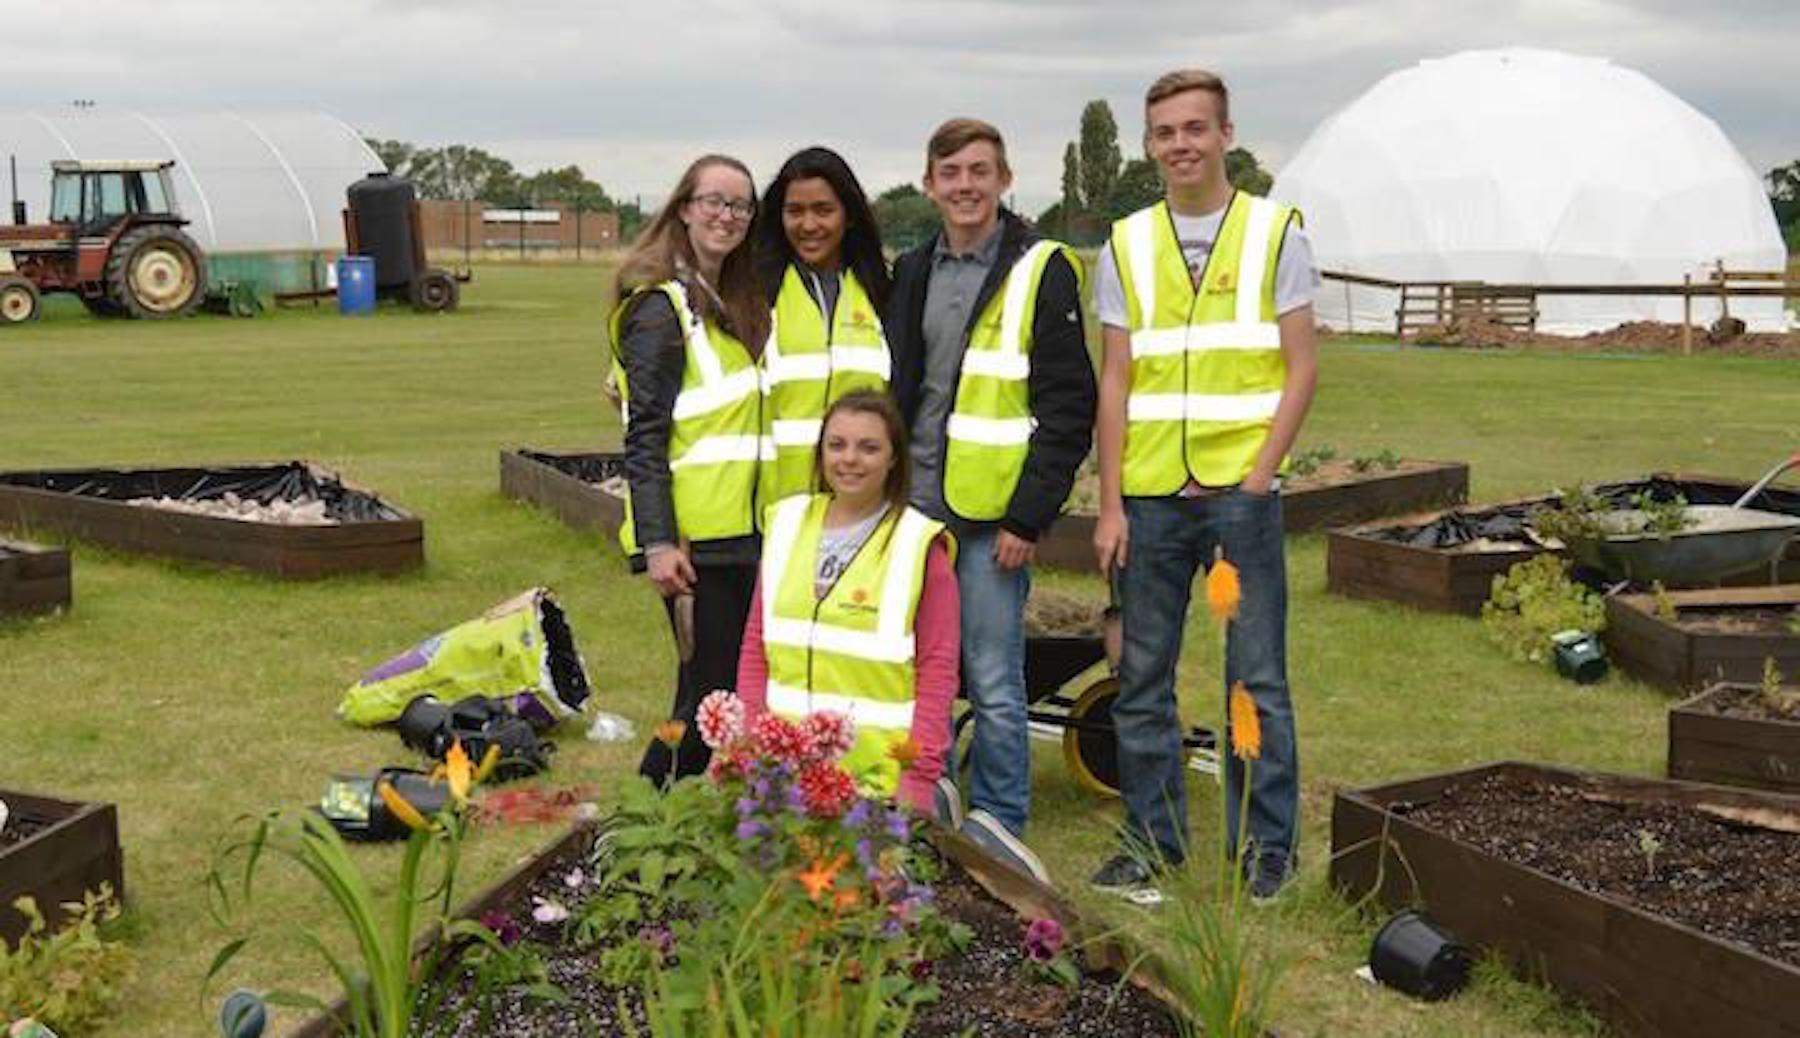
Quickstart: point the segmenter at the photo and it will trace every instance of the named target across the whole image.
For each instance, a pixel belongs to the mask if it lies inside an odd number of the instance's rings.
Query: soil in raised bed
[[[1800,722],[1800,686],[1786,686],[1781,688],[1773,701],[1763,695],[1760,688],[1743,686],[1726,686],[1687,707],[1693,711],[1734,718],[1754,720],[1776,720]]]
[[[1030,979],[1025,968],[1024,921],[955,866],[947,863],[935,888],[938,907],[944,914],[969,926],[975,935],[964,952],[932,963],[931,978],[942,991],[939,1000],[918,1010],[906,1033],[917,1038],[949,1038],[971,1034],[991,1038],[1029,1034],[1046,1038],[1162,1038],[1180,1033],[1170,1013],[1150,995],[1113,974],[1088,974],[1073,991]],[[440,1020],[462,1017],[455,1029],[440,1033],[460,1038],[524,1038],[627,1034],[626,1015],[639,1034],[648,1033],[639,992],[606,986],[597,979],[600,950],[561,942],[561,924],[538,924],[528,914],[534,895],[573,904],[591,892],[592,880],[572,891],[562,881],[585,857],[577,851],[545,871],[506,911],[526,926],[525,936],[545,948],[549,978],[567,994],[569,1001],[554,1004],[530,1000],[513,991],[495,995],[489,1027],[480,1030],[469,990],[461,988],[447,997]]]
[[[1401,459],[1392,464],[1370,463],[1359,471],[1353,458],[1336,458],[1319,463],[1313,472],[1305,474],[1291,473],[1282,477],[1283,494],[1329,486],[1354,483],[1373,478],[1407,474],[1431,468],[1440,463],[1415,459]],[[1073,486],[1062,510],[1066,514],[1097,516],[1099,500],[1099,479],[1096,461],[1091,457],[1078,470]]]
[[[623,497],[627,491],[623,455],[559,455],[523,450],[520,454],[534,461],[551,467],[580,481],[594,485],[603,491],[614,496]]]
[[[1026,633],[1032,636],[1077,637],[1102,637],[1104,628],[1105,603],[1091,599],[1045,588],[1034,588],[1027,599],[1023,622]]]
[[[1800,608],[1776,606],[1708,606],[1704,607],[1677,607],[1675,625],[1685,631],[1715,634],[1791,634],[1800,636]]]
[[[1493,773],[1446,789],[1438,798],[1403,812],[1413,822],[1506,860],[1724,939],[1746,945],[1773,959],[1800,966],[1800,884],[1779,881],[1800,858],[1800,835],[1747,825],[1678,804],[1600,799],[1571,785]]]

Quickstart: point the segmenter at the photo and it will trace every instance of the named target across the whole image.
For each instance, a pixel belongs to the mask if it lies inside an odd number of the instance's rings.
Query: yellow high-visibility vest
[[[1121,488],[1125,496],[1164,496],[1176,493],[1191,480],[1210,486],[1236,485],[1250,472],[1270,430],[1285,385],[1286,365],[1281,352],[1274,291],[1278,253],[1289,221],[1299,217],[1295,209],[1238,190],[1230,202],[1197,291],[1164,201],[1115,222],[1110,242],[1126,302],[1131,361]]]
[[[1002,518],[1022,473],[1036,421],[1031,412],[1028,382],[1038,292],[1048,260],[1060,252],[1081,281],[1082,266],[1066,245],[1042,239],[1028,248],[1012,266],[1001,289],[993,295],[972,328],[962,362],[953,407],[945,430],[944,499],[951,512],[965,520],[988,521]]]
[[[619,344],[623,315],[635,299],[648,292],[661,292],[671,301],[684,334],[684,364],[682,384],[675,401],[668,459],[679,535],[690,542],[750,535],[758,529],[758,485],[762,444],[760,378],[758,366],[743,343],[710,320],[701,320],[688,303],[686,289],[675,279],[651,287],[638,289],[613,312],[610,322],[613,342]],[[622,418],[628,425],[630,389],[626,371],[615,347],[613,369],[622,397]],[[629,492],[619,540],[628,555],[638,552]]]
[[[908,507],[885,515],[823,600],[815,592],[818,547],[831,494],[788,497],[771,508],[761,567],[762,630],[768,667],[767,706],[772,713],[795,720],[818,710],[846,714],[855,724],[855,744],[841,763],[867,794],[890,797],[897,791],[901,770],[889,750],[911,736],[916,686],[914,627],[930,545],[943,531],[943,525]]]
[[[824,413],[831,403],[848,392],[860,389],[886,390],[891,377],[891,361],[878,312],[852,271],[845,267],[830,329],[826,327],[821,307],[809,293],[792,263],[786,270],[773,310],[770,333],[762,358],[765,430],[771,442],[763,454],[774,456],[765,463],[763,498],[769,502],[814,491],[814,457]]]

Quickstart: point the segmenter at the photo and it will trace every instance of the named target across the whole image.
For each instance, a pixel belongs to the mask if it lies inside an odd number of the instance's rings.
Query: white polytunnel
[[[1322,269],[1398,281],[1478,280],[1494,283],[1680,285],[1685,274],[1703,283],[1717,263],[1732,271],[1780,271],[1787,253],[1761,180],[1713,120],[1639,72],[1600,59],[1541,50],[1515,48],[1465,52],[1393,72],[1321,123],[1280,173],[1270,194],[1302,209]],[[1639,320],[1681,321],[1681,297],[1539,295],[1540,329],[1581,334]],[[1394,290],[1327,281],[1317,300],[1317,316],[1327,326],[1371,331],[1394,328],[1397,294]],[[1731,313],[1756,330],[1779,330],[1786,324],[1779,298],[1744,298],[1731,301]],[[1719,313],[1715,301],[1696,305],[1695,321],[1709,322]]]
[[[49,207],[50,163],[59,160],[172,160],[175,193],[189,233],[207,252],[214,281],[223,273],[253,279],[272,292],[316,282],[324,258],[345,250],[342,213],[349,184],[386,167],[354,129],[327,113],[298,111],[219,111],[179,114],[74,108],[0,111],[0,163],[17,162],[17,196],[27,204],[29,220],[43,220]],[[13,185],[9,179],[0,188],[11,201]]]

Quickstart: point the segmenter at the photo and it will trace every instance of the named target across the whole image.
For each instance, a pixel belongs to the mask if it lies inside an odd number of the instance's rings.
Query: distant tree
[[[1132,159],[1125,164],[1102,208],[1102,214],[1108,224],[1144,207],[1154,204],[1162,198],[1164,189],[1159,173],[1151,159]]]
[[[1040,218],[1040,226],[1057,228],[1060,233],[1067,233],[1066,219],[1082,209],[1080,157],[1077,142],[1071,141],[1066,145],[1063,157],[1062,188],[1061,198],[1057,206],[1057,223],[1050,223],[1047,216]]]
[[[1790,254],[1800,253],[1800,158],[1788,164],[1773,169],[1764,177],[1769,186],[1769,194],[1777,222],[1781,229]]]
[[[1236,147],[1226,153],[1226,170],[1229,181],[1236,187],[1253,195],[1266,196],[1272,186],[1273,177],[1261,167],[1255,155],[1248,148]]]
[[[613,201],[599,184],[587,178],[576,164],[542,171],[525,178],[522,183],[523,192],[537,205],[560,204],[583,211],[611,211],[614,207]]]
[[[1077,151],[1081,201],[1089,208],[1109,198],[1120,171],[1122,160],[1118,137],[1118,128],[1108,103],[1102,99],[1087,102],[1081,114]]]
[[[393,139],[364,138],[365,143],[375,152],[389,172],[397,176],[407,176],[417,150],[415,146],[409,142]]]
[[[410,166],[410,174],[421,196],[428,198],[453,199],[479,199],[497,204],[518,204],[521,193],[519,177],[511,163],[480,148],[458,144],[416,151]]]
[[[897,252],[913,248],[927,241],[940,229],[940,218],[934,203],[912,184],[900,184],[881,193],[874,202],[874,214],[886,247]]]

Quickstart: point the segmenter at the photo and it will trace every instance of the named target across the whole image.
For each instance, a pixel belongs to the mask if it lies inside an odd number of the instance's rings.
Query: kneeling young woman
[[[934,786],[943,771],[951,707],[958,687],[960,608],[952,560],[953,543],[941,524],[908,507],[908,458],[904,427],[897,408],[885,394],[858,390],[835,400],[824,416],[817,458],[819,482],[826,492],[783,499],[769,514],[757,587],[739,661],[737,691],[751,717],[765,710],[794,719],[819,710],[847,714],[856,723],[856,745],[842,763],[865,793],[893,797],[922,812],[933,811]],[[917,755],[895,751],[909,741]]]

